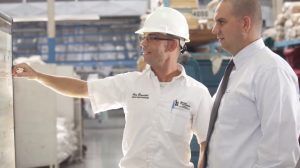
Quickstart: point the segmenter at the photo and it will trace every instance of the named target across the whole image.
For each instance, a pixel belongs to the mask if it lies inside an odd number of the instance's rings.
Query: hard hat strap
[[[180,45],[181,50],[180,51],[182,55],[186,50],[187,52],[187,48],[186,44],[183,44],[183,46]]]

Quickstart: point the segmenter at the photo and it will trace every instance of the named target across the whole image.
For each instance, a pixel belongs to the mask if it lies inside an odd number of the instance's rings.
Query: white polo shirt
[[[122,168],[192,168],[194,167],[190,160],[190,143],[193,133],[195,133],[199,142],[205,141],[207,132],[211,108],[212,104],[212,100],[207,88],[202,84],[187,75],[182,66],[182,73],[170,82],[161,84],[156,76],[150,68],[142,72],[131,72],[88,82],[89,95],[94,113],[110,109],[123,108],[126,122],[123,136],[122,147],[124,157],[121,160],[119,166]]]

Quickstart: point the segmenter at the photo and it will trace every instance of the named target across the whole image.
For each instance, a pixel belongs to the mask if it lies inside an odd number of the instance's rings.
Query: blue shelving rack
[[[300,44],[300,39],[295,39],[291,40],[287,40],[275,42],[274,45],[275,48],[282,48],[292,46],[299,46]]]
[[[69,64],[82,67],[83,66],[114,66],[135,67],[136,63],[136,59],[139,55],[138,39],[134,32],[139,28],[140,20],[138,17],[132,17],[130,18],[105,18],[97,22],[66,22],[68,23],[58,22],[56,28],[56,34],[55,41],[56,45],[55,50],[55,59],[48,57],[48,47],[46,23],[45,22],[35,23],[21,23],[16,25],[13,34],[13,51],[14,57],[27,57],[33,55],[40,55],[44,61],[51,63],[62,64]]]

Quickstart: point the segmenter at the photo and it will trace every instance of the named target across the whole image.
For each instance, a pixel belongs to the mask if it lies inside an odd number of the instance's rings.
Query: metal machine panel
[[[49,166],[57,166],[57,155],[56,120],[57,116],[56,97],[56,93],[35,81],[19,78],[14,78],[14,88],[15,94],[14,98],[15,116],[16,157],[16,164],[17,168],[23,168]],[[55,65],[50,66],[46,66],[39,64],[30,64],[36,70],[53,74],[55,73]]]
[[[0,163],[1,163],[0,167],[4,167],[15,168],[15,152],[14,129],[14,123],[13,102],[13,96],[12,77],[11,73],[12,61],[12,40],[11,33],[12,21],[9,17],[4,14],[0,13],[0,98],[0,156]]]

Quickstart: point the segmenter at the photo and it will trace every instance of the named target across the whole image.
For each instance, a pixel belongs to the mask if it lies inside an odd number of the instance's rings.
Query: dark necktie
[[[226,90],[230,74],[234,66],[234,63],[232,59],[231,59],[225,71],[222,82],[221,83],[217,93],[216,96],[211,113],[209,125],[207,136],[207,140],[206,141],[207,143],[204,155],[204,168],[206,168],[208,159],[207,157],[208,155],[209,144],[214,128],[215,123],[218,115],[218,111],[221,100]]]

